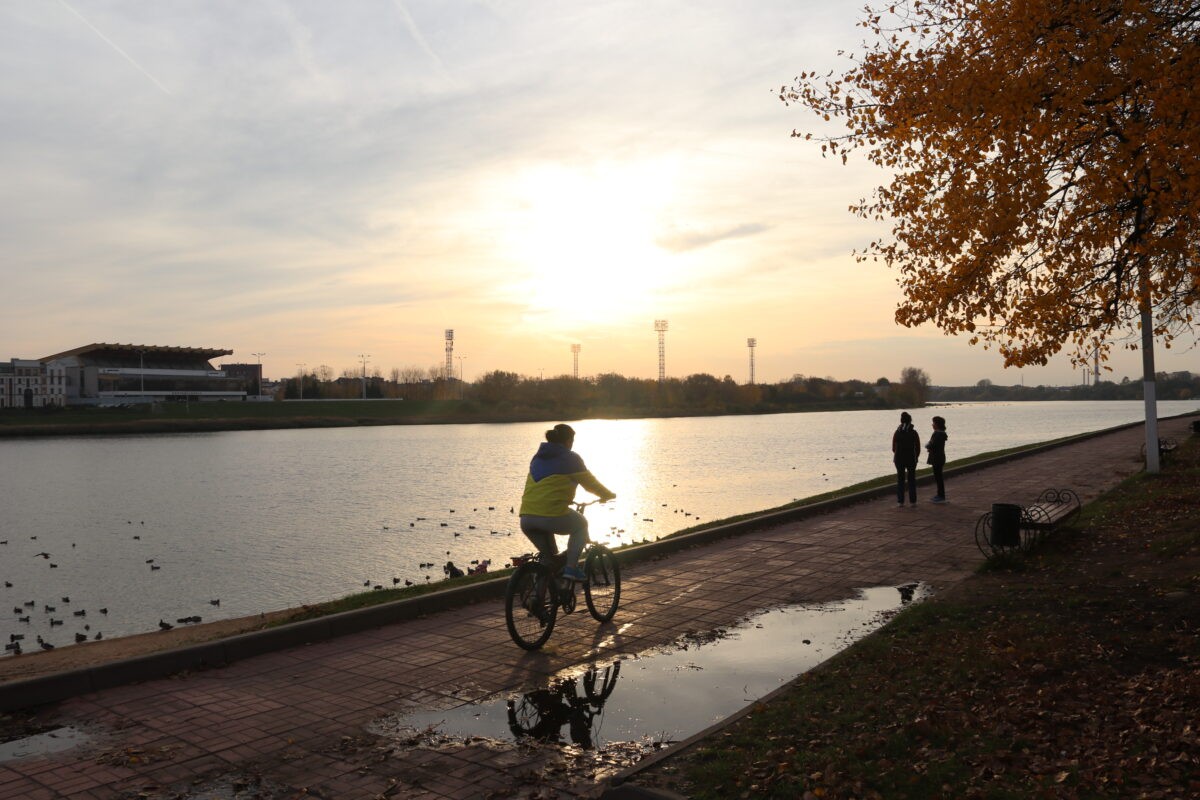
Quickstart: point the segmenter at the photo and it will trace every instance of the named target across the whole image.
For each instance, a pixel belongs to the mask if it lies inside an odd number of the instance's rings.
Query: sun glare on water
[[[667,165],[601,166],[584,171],[554,166],[533,169],[516,182],[514,206],[505,235],[509,254],[523,278],[512,288],[517,300],[528,306],[530,316],[584,324],[596,324],[647,315],[652,293],[669,284],[674,276],[671,255],[655,243],[656,232],[673,187],[672,169]]]

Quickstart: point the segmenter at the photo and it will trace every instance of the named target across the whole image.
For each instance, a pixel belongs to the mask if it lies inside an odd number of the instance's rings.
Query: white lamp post
[[[261,396],[262,379],[261,362],[261,357],[267,354],[264,352],[259,352],[257,353],[252,353],[252,355],[256,356],[258,360],[258,369],[256,395]]]

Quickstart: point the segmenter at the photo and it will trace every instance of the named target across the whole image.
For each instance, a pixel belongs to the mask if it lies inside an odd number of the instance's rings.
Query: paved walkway
[[[1140,468],[1141,426],[948,479],[949,504],[898,508],[891,497],[872,500],[815,517],[700,546],[626,569],[622,606],[613,624],[598,626],[584,613],[563,618],[546,652],[525,654],[507,639],[500,603],[487,602],[318,644],[261,656],[223,668],[104,691],[55,704],[40,714],[48,724],[80,727],[94,736],[90,744],[58,753],[0,763],[0,798],[216,798],[221,797],[426,798],[598,796],[599,784],[563,775],[561,751],[471,740],[414,747],[367,731],[368,723],[398,712],[452,707],[496,693],[529,689],[564,668],[638,652],[670,642],[685,631],[732,624],[745,614],[784,603],[827,601],[849,597],[855,588],[923,581],[941,589],[967,578],[983,560],[972,538],[976,520],[993,502],[1029,500],[1048,487],[1073,488],[1086,502]],[[1162,436],[1186,437],[1188,420],[1161,422]]]

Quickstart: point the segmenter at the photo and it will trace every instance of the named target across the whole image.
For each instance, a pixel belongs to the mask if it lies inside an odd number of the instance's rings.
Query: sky
[[[228,348],[235,354],[216,363],[261,361],[266,377],[281,378],[320,366],[373,371],[445,365],[445,330],[454,330],[454,367],[468,381],[495,369],[546,377],[573,372],[571,345],[578,343],[580,376],[612,372],[649,379],[658,376],[658,319],[667,320],[665,372],[674,378],[702,372],[748,381],[751,336],[757,383],[797,376],[896,380],[906,365],[924,369],[934,384],[1079,384],[1084,376],[1062,356],[1044,368],[1004,369],[1000,355],[928,328],[896,326],[897,274],[852,255],[885,230],[846,211],[886,178],[864,161],[822,160],[818,146],[790,135],[812,124],[803,111],[778,101],[779,88],[801,72],[845,66],[837,51],[860,49],[859,3],[806,0],[689,1],[325,0],[174,0],[1,0],[0,25],[0,359],[43,357],[94,342]],[[1191,338],[1156,354],[1159,371],[1200,370]],[[1140,377],[1141,354],[1118,352],[1108,378]]]

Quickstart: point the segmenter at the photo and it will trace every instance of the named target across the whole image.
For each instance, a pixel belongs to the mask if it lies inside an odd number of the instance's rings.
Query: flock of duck
[[[445,550],[446,561],[441,566],[442,580],[462,577],[468,575],[486,573],[491,567],[492,559],[471,559],[466,569],[455,564],[454,550]],[[608,541],[614,545],[647,543],[653,539],[645,538],[638,540],[625,537],[626,529],[613,524],[609,529]],[[449,522],[432,520],[427,516],[418,516],[407,522],[407,528],[413,530],[423,527],[446,529],[455,527]],[[440,565],[437,561],[422,561],[417,564],[425,583],[433,582],[434,577],[433,571]],[[499,531],[488,526],[488,536],[513,536],[518,529],[514,523]],[[700,521],[700,517],[682,508],[674,508],[671,513],[689,520],[689,525]],[[378,592],[388,588],[387,583],[367,578],[361,585]],[[391,588],[398,588],[401,583],[407,588],[419,583],[411,579],[392,576],[390,580]],[[655,523],[655,518],[634,512],[633,518],[643,523]],[[491,512],[496,511],[496,506],[491,505],[481,508],[476,506],[470,510],[476,514],[484,510]],[[468,531],[482,530],[477,524],[466,524],[464,528]],[[522,536],[520,548],[527,551],[532,547]],[[383,532],[391,532],[393,525],[385,522],[380,526]],[[451,530],[452,540],[464,535],[461,530]],[[510,506],[507,514],[516,515],[516,508]],[[448,508],[447,513],[457,514],[456,508]],[[662,503],[661,508],[670,510],[670,504]],[[506,561],[502,568],[509,568],[512,564]]]
[[[92,630],[92,621],[108,618],[109,608],[105,606],[91,609],[91,618],[88,608],[76,608],[70,595],[61,595],[57,599],[45,601],[25,600],[11,607],[16,623],[31,628],[35,625],[48,626],[51,631],[58,627],[66,627],[69,615],[77,629],[73,632],[73,644],[81,644],[90,641],[98,641],[104,638],[103,630]],[[40,634],[34,635],[32,644],[27,642],[28,632],[10,633],[4,647],[5,654],[13,656],[22,655],[26,647],[32,647],[34,643],[39,650],[52,651],[58,646]],[[47,563],[47,569],[58,569],[61,558],[43,550],[32,554],[32,558],[40,558]],[[176,620],[176,624],[186,625],[200,623],[203,618],[199,615],[190,615]],[[143,561],[151,573],[163,569],[153,557]],[[172,629],[176,626],[160,618],[158,628],[163,631]],[[19,588],[12,580],[4,579],[3,584],[5,591]],[[0,543],[0,548],[8,548],[10,539],[2,539]],[[220,606],[220,599],[216,598],[209,601],[211,606]],[[135,542],[143,538],[141,533],[130,536]],[[76,552],[77,544],[72,542],[69,549]],[[36,542],[39,536],[29,536],[29,541]],[[134,525],[133,520],[127,520],[127,525]],[[143,527],[146,522],[142,521],[138,524]]]
[[[72,627],[70,643],[80,644],[105,638],[98,621],[108,618],[109,607],[76,608],[69,595],[59,595],[58,600],[23,600],[12,606],[15,622],[27,630],[9,634],[4,650],[7,655],[21,655],[26,647],[52,650],[64,643],[49,641],[54,630],[61,627],[65,633]],[[490,558],[475,558],[468,562],[451,549],[446,549],[444,564],[440,559],[420,561],[417,565],[417,573],[414,577],[390,576],[390,582],[367,579],[361,585],[380,591],[386,588],[410,587],[420,582],[431,583],[439,566],[442,580],[488,572],[494,561]],[[520,531],[513,518],[517,510],[510,506],[506,516],[511,518],[505,525],[484,526],[473,524],[454,525],[446,521],[433,521],[427,516],[418,516],[408,522],[407,530],[427,528],[432,535],[448,535],[448,545],[469,532],[463,543],[472,542],[477,545],[484,529],[492,536],[511,537]],[[204,619],[198,613],[169,620],[160,618],[157,625],[159,631],[168,631],[179,625],[200,624]],[[625,528],[614,525],[609,528],[608,540],[614,544],[636,544],[651,541],[645,537],[638,542],[625,536]],[[57,556],[47,550],[30,554],[46,563],[46,569],[55,569],[74,553]],[[155,558],[145,558],[143,570],[158,572],[163,568]],[[10,595],[23,590],[11,580],[3,580],[4,588]],[[700,518],[683,509],[676,508],[671,513],[696,521]],[[141,542],[145,524],[143,520],[133,529],[140,532],[131,535],[132,540]],[[654,523],[654,517],[634,512],[633,519],[642,523]],[[49,630],[44,637],[39,633],[27,644],[27,636],[38,627]],[[472,508],[475,515],[482,511],[496,512],[496,505]],[[520,536],[519,550],[528,551],[532,547]],[[381,527],[382,532],[390,532],[393,525],[384,522]],[[220,598],[207,601],[214,607],[220,606]],[[9,539],[0,540],[0,548],[9,547]],[[134,520],[126,520],[127,526],[135,526]],[[29,536],[30,542],[37,542],[38,536]],[[72,542],[69,549],[76,552],[76,543]],[[450,507],[448,514],[457,514],[456,509]],[[455,565],[455,557],[465,567]],[[669,504],[663,503],[660,508],[667,509]],[[33,584],[36,588],[40,581],[34,580]]]
[[[43,613],[50,615],[59,614],[64,618],[48,617],[48,623],[51,628],[64,625],[67,608],[71,601],[70,596],[62,596],[60,602],[64,607],[63,612],[58,612],[58,605],[43,604]],[[29,599],[20,606],[14,606],[13,611],[19,623],[30,624],[32,612],[36,610],[37,602]],[[5,651],[14,655],[20,655],[22,651],[22,641],[26,638],[25,634],[10,633],[8,642],[5,646]],[[74,633],[75,643],[82,643],[90,639],[99,640],[103,638],[103,633],[99,630],[92,636],[90,623],[83,623],[83,631]],[[43,650],[53,650],[55,645],[47,641],[40,634],[36,636],[37,645]],[[72,617],[82,620],[87,617],[87,608],[70,611]],[[100,607],[96,612],[105,617],[108,613],[108,607]],[[11,582],[5,581],[5,588],[13,588]]]

